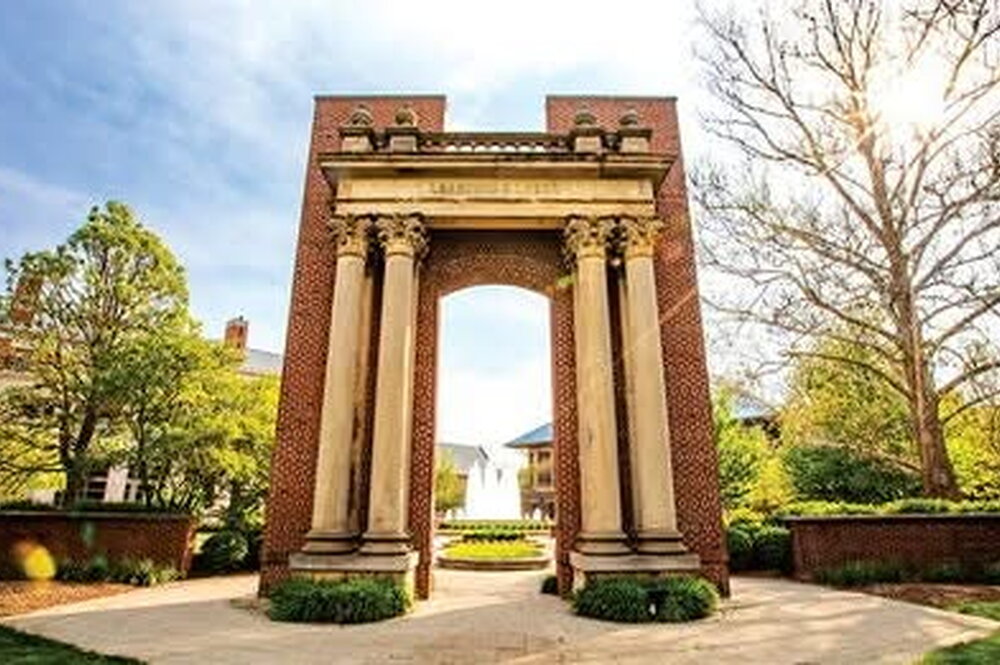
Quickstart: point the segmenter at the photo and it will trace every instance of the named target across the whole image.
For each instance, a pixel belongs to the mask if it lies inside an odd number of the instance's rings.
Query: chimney
[[[22,274],[17,283],[10,307],[10,321],[16,325],[27,325],[31,323],[34,317],[38,299],[42,284],[42,279],[39,275]]]
[[[248,322],[244,317],[241,316],[227,321],[225,329],[224,344],[241,351],[245,351],[247,347],[248,326]]]

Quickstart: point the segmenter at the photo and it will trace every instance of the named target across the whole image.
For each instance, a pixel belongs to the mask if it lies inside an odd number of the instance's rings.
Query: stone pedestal
[[[700,570],[700,561],[698,556],[694,554],[654,555],[642,554],[633,554],[609,556],[596,555],[578,552],[570,552],[570,562],[573,572],[573,589],[577,590],[586,584],[588,580],[606,577],[629,575],[652,577],[662,577],[670,575],[697,575]]]
[[[392,556],[372,555],[361,553],[321,555],[301,552],[292,555],[289,560],[289,566],[293,575],[315,579],[330,580],[348,579],[354,577],[373,577],[388,578],[401,585],[410,597],[414,597],[415,572],[419,558],[418,552],[409,552]]]

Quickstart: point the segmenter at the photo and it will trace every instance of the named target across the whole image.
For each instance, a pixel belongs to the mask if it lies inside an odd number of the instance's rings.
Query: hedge
[[[331,581],[326,580],[292,579],[279,584],[271,593],[268,615],[273,620],[291,622],[329,622],[343,624],[352,624],[378,621],[401,615],[407,610],[409,603],[407,594],[399,584],[387,579],[355,578],[354,579]]]
[[[717,591],[709,582],[701,578],[686,576],[672,576],[664,578],[608,577],[589,582],[574,596],[573,606],[576,613],[582,616],[625,623],[658,622],[685,622],[707,617],[715,611],[719,600]]]

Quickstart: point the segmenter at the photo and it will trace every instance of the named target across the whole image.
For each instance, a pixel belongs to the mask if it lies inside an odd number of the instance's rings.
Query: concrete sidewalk
[[[998,623],[885,599],[775,579],[735,578],[732,599],[711,619],[684,625],[624,625],[577,618],[561,600],[537,593],[542,573],[490,573],[438,570],[434,600],[420,603],[411,615],[383,623],[353,626],[279,624],[231,600],[253,595],[256,579],[252,575],[187,581],[4,619],[4,624],[101,652],[131,656],[154,663],[428,663],[444,664],[485,663],[700,663],[723,664],[910,663],[933,647],[981,637],[1000,628]]]

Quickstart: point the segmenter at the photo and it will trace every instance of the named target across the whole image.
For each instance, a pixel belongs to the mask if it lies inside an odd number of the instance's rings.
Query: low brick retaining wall
[[[796,579],[809,580],[819,570],[839,567],[851,561],[878,561],[895,562],[919,568],[943,564],[986,565],[1000,562],[1000,514],[923,514],[791,517],[784,520],[790,530],[794,573]]]
[[[103,555],[111,561],[148,558],[163,566],[172,566],[185,574],[190,566],[193,549],[196,520],[188,515],[140,513],[29,511],[0,511],[0,570],[7,572],[14,566],[13,551],[19,543],[30,542],[45,546],[56,560],[86,561],[96,555]]]

